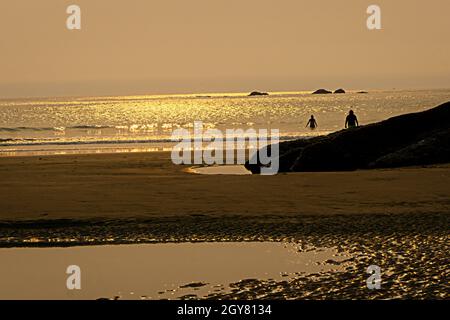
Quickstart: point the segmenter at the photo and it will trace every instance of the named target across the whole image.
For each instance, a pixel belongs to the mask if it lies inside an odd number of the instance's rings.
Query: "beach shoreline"
[[[435,213],[450,212],[450,191],[448,187],[450,180],[450,164],[392,169],[362,170],[350,172],[324,172],[279,174],[274,176],[246,175],[199,175],[186,172],[190,165],[173,165],[169,152],[153,152],[151,153],[41,156],[0,158],[0,221],[10,220],[104,218],[122,218],[203,215],[209,216],[226,215],[260,216],[269,215],[297,215],[391,213]]]

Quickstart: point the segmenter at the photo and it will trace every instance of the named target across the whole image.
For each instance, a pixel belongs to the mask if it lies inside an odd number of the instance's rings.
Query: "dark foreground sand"
[[[326,272],[312,276],[300,276],[284,281],[261,279],[249,279],[230,285],[235,289],[230,293],[211,294],[208,298],[433,298],[447,299],[450,291],[448,281],[450,273],[448,258],[450,243],[450,165],[430,167],[332,173],[292,173],[275,176],[203,176],[183,172],[188,168],[171,165],[169,153],[86,155],[0,159],[0,247],[49,246],[69,246],[99,244],[234,241],[282,241],[299,243],[302,251],[312,247],[333,247],[352,256],[351,264],[345,266],[345,272]],[[369,265],[379,265],[383,273],[382,290],[371,291],[366,288],[366,270]]]

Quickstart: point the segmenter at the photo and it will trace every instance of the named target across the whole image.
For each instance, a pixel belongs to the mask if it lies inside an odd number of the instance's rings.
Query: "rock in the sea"
[[[262,92],[254,91],[250,93],[249,96],[268,96],[269,94],[265,92]]]
[[[334,94],[344,94],[347,92],[343,89],[341,88],[336,90],[335,89]]]
[[[313,94],[331,94],[332,92],[325,89],[319,89],[317,90],[312,93]]]
[[[340,171],[362,169],[399,167],[415,165],[427,165],[443,163],[450,163],[450,101],[435,108],[422,112],[407,114],[391,118],[381,122],[355,128],[343,130],[324,136],[307,139],[286,142],[279,144],[280,154],[280,172],[297,171]],[[259,169],[257,165],[246,164],[246,168],[256,174]]]

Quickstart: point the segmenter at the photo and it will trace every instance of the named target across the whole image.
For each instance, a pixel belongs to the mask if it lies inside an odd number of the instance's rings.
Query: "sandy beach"
[[[209,216],[222,215],[260,216],[265,215],[311,215],[387,213],[391,214],[406,213],[450,213],[450,166],[345,172],[311,173],[293,173],[268,176],[195,175],[184,171],[189,167],[172,165],[169,153],[152,153],[132,154],[119,154],[22,157],[0,158],[0,220],[82,218],[114,217],[118,218],[203,215]]]
[[[11,278],[7,281],[14,290],[14,297],[76,299],[81,297],[139,299],[139,295],[153,299],[163,298],[190,299],[359,299],[391,298],[448,299],[448,261],[450,218],[450,167],[446,165],[383,170],[317,173],[291,173],[272,176],[246,175],[199,175],[186,172],[189,166],[176,166],[171,163],[169,153],[142,153],[1,158],[0,244],[2,260],[10,262],[5,271]],[[34,292],[17,290],[24,282],[13,266],[20,260],[54,267],[62,263],[61,257],[77,257],[81,246],[104,245],[85,252],[81,264],[92,265],[95,255],[130,260],[136,250],[147,252],[142,263],[151,264],[153,249],[121,246],[147,243],[159,250],[164,243],[181,244],[193,242],[196,262],[206,266],[212,256],[194,244],[203,242],[215,244],[232,243],[252,246],[256,243],[284,243],[297,246],[299,254],[326,249],[349,257],[343,264],[332,257],[314,258],[315,263],[328,268],[312,274],[294,272],[288,278],[276,279],[272,276],[234,277],[221,282],[221,288],[203,286],[194,292],[182,289],[190,280],[204,283],[224,273],[214,268],[200,276],[187,277],[175,285],[175,289],[156,294],[154,286],[137,285],[121,291],[121,282],[113,281],[97,290],[71,295],[59,289]],[[377,264],[383,271],[383,290],[370,291],[366,287],[366,267]],[[125,268],[105,274],[127,280],[135,265],[127,263]],[[161,269],[174,270],[171,261],[180,257],[176,250],[172,257],[160,260]],[[66,247],[61,254],[52,253],[53,247]],[[341,268],[339,273],[329,267]],[[147,274],[149,282],[155,276]],[[181,262],[179,269],[188,266]],[[220,249],[213,249],[219,255]]]

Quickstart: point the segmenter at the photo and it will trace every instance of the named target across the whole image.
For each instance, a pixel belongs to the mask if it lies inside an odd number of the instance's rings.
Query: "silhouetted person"
[[[346,118],[345,124],[345,128],[350,128],[359,126],[358,120],[356,116],[353,111],[354,110],[350,110],[349,113]]]
[[[306,126],[307,127],[309,126],[311,130],[313,130],[318,126],[317,122],[312,114],[311,117],[308,122]]]

